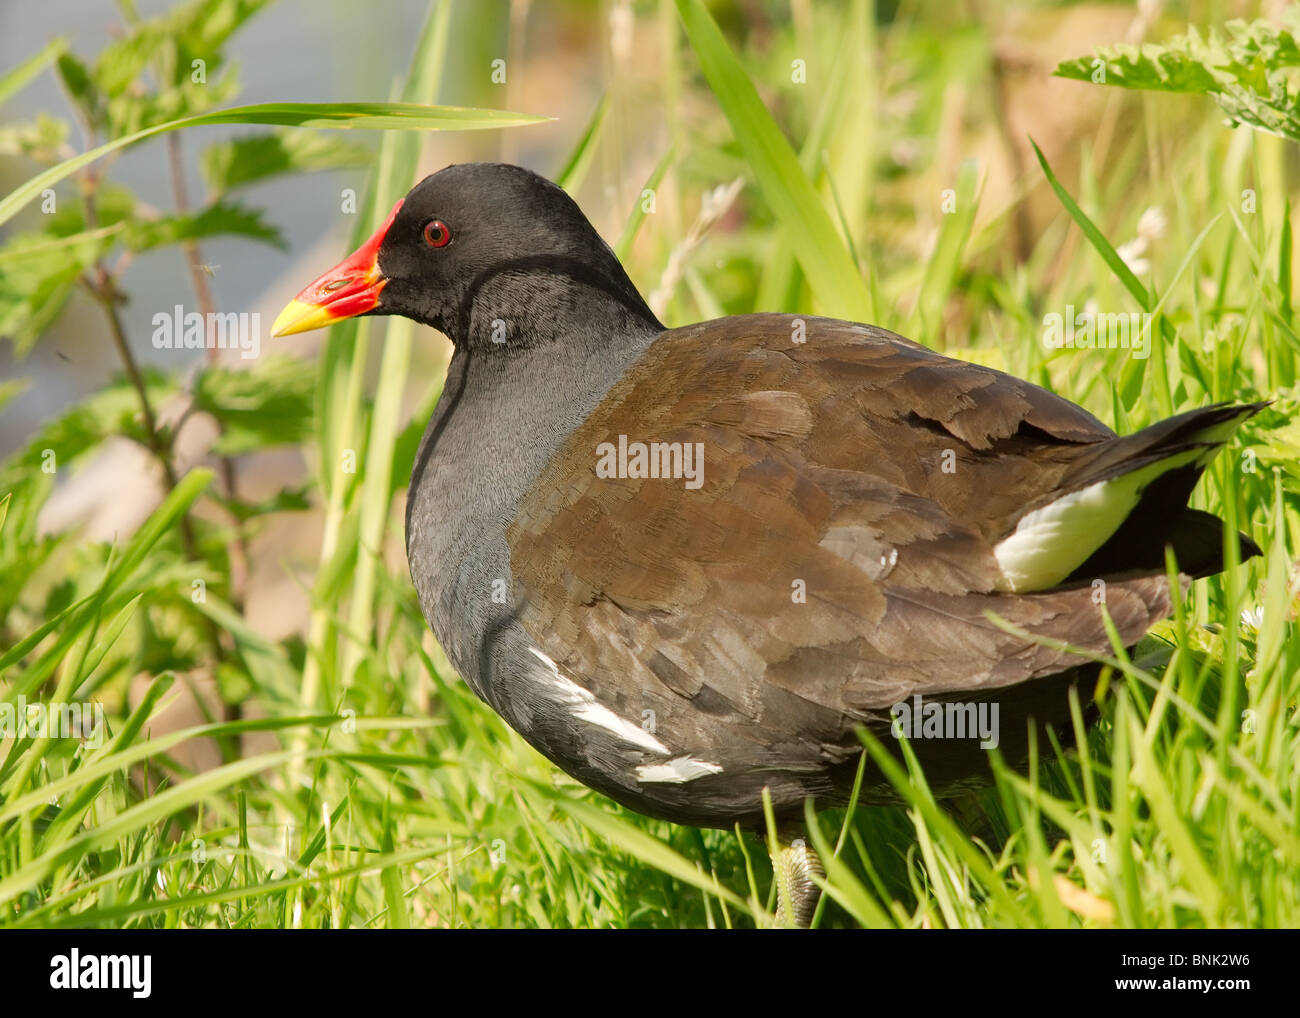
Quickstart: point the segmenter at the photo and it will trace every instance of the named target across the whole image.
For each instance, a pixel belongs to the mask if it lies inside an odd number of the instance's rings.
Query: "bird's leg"
[[[777,927],[794,926],[798,928],[809,928],[821,893],[813,878],[825,878],[824,870],[815,850],[803,838],[796,838],[788,844],[781,846],[774,862],[778,891],[777,907],[775,917]]]

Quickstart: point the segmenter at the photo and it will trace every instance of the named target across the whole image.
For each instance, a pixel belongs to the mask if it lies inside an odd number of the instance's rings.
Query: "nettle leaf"
[[[107,386],[71,408],[64,414],[42,427],[26,448],[6,463],[6,468],[27,465],[39,471],[47,450],[52,450],[60,467],[96,448],[109,437],[121,436],[142,442],[147,438],[140,420],[140,398],[131,382],[119,375]],[[154,368],[143,371],[146,390],[152,407],[158,407],[179,392],[178,383]]]
[[[113,241],[113,231],[109,229],[60,237],[51,232],[17,234],[0,248],[0,336],[9,339],[20,357],[27,353],[41,334],[58,316],[75,286],[78,276],[106,251]]]
[[[67,268],[59,268],[37,277],[26,274],[16,280],[7,273],[0,277],[0,337],[7,338],[13,345],[17,356],[22,357],[29,351],[42,333],[58,316],[72,292],[80,267],[75,266]]]
[[[97,203],[99,226],[87,231],[83,206],[77,202],[64,202],[58,212],[45,218],[44,230],[14,235],[0,247],[0,337],[10,339],[18,356],[26,355],[43,331],[55,321],[74,290],[79,276],[106,254],[128,226],[136,207],[134,196],[126,189],[106,182],[99,188]]]
[[[34,121],[18,122],[0,126],[0,155],[25,157],[45,162],[54,162],[62,157],[60,150],[65,144],[69,133],[69,125],[66,121],[40,113]]]
[[[211,145],[202,152],[200,164],[211,193],[220,194],[283,174],[367,165],[373,157],[373,150],[363,145],[335,137],[294,130],[284,130],[273,133],[250,135]]]
[[[160,52],[170,45],[164,29],[157,19],[138,22],[128,34],[109,43],[100,53],[90,74],[97,88],[110,99],[120,96],[129,90],[147,69],[151,60],[157,59]]]
[[[124,235],[124,242],[130,250],[141,251],[180,242],[221,235],[237,235],[269,244],[283,250],[288,246],[277,228],[263,220],[262,211],[232,202],[219,201],[194,214],[166,216],[150,220],[136,220],[129,225]]]
[[[205,112],[228,101],[239,89],[234,67],[227,68],[220,48],[240,25],[267,4],[268,0],[198,0],[153,19],[137,22],[127,36],[108,45],[101,53],[89,78],[105,98],[104,121],[110,134],[120,136],[189,115]],[[150,87],[140,87],[148,76]]]
[[[1163,44],[1119,45],[1099,48],[1094,55],[1060,63],[1055,72],[1060,77],[1126,88],[1211,96],[1234,125],[1242,124],[1300,142],[1300,105],[1292,88],[1295,68],[1300,67],[1300,48],[1292,32],[1300,19],[1293,9],[1286,16],[1292,31],[1264,22],[1228,21],[1222,34],[1212,29],[1205,39],[1194,29]]]
[[[123,224],[132,219],[136,213],[137,199],[130,189],[105,179],[98,184],[95,194],[96,228],[103,228]],[[57,211],[49,216],[46,232],[61,238],[67,238],[88,231],[84,205],[78,201],[61,201]]]
[[[230,499],[217,495],[213,498],[242,523],[254,519],[262,519],[273,513],[305,511],[310,508],[310,497],[311,485],[302,485],[275,491],[271,496],[258,500]]]
[[[221,48],[235,31],[269,4],[273,0],[198,0],[179,9],[168,16],[177,45],[178,67],[178,80],[189,78],[194,59],[207,61],[210,71]]]
[[[96,62],[92,77],[99,89],[109,97],[122,97],[147,70],[162,70],[162,79],[155,83],[165,90],[187,84],[203,84],[194,80],[197,71],[210,83],[225,62],[220,49],[241,25],[268,4],[271,0],[194,0],[156,17],[136,22],[128,34],[105,47]],[[202,61],[201,67],[195,67],[195,61]]]
[[[129,190],[104,182],[97,193],[98,228],[87,230],[82,205],[70,201],[48,219],[43,231],[16,235],[0,248],[0,337],[9,337],[18,356],[26,355],[42,332],[54,322],[74,290],[79,277],[118,242],[136,253],[183,241],[223,235],[240,236],[284,249],[286,244],[278,229],[263,220],[261,211],[231,202],[217,202],[196,213],[144,219],[137,216],[137,202]]]
[[[202,113],[226,102],[239,91],[239,83],[233,68],[220,77],[209,76],[206,83],[184,83],[155,92],[126,93],[108,101],[106,115],[109,132],[115,137],[131,134],[178,118]]]
[[[195,407],[212,415],[223,425],[223,432],[213,449],[221,455],[237,455],[258,449],[306,441],[312,425],[314,401],[314,374],[304,370],[301,362],[291,357],[270,357],[259,360],[250,370],[235,370],[218,365],[207,367],[197,378],[194,387]]]
[[[89,123],[97,127],[102,125],[104,117],[104,98],[92,80],[90,72],[85,63],[72,53],[64,52],[59,55],[55,65],[61,82],[73,103],[81,110]]]

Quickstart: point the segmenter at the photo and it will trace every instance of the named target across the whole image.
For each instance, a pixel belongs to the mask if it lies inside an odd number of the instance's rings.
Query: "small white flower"
[[[926,149],[925,143],[920,138],[906,137],[897,140],[891,148],[891,156],[895,163],[904,167],[909,167],[917,163],[924,156]]]
[[[1137,236],[1149,242],[1157,240],[1164,236],[1167,226],[1167,219],[1160,206],[1151,206],[1146,209],[1139,218],[1137,225]]]
[[[1150,263],[1144,256],[1148,246],[1147,240],[1140,236],[1117,247],[1116,252],[1132,272],[1137,276],[1142,276],[1150,270]]]

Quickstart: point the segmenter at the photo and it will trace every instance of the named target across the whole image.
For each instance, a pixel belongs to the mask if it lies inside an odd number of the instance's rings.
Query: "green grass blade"
[[[244,780],[252,775],[288,762],[294,755],[293,751],[277,751],[243,759],[214,769],[143,800],[73,838],[54,846],[0,881],[0,903],[5,903],[51,874],[57,867],[111,843],[120,836],[147,826],[178,811],[195,805],[207,797]]]
[[[606,93],[598,104],[580,138],[560,171],[554,178],[554,182],[572,196],[580,189],[590,167],[611,103],[610,95]]]
[[[657,191],[666,173],[672,165],[677,153],[677,143],[673,140],[637,195],[632,212],[614,248],[616,256],[622,261],[627,257],[646,217],[645,204],[642,197],[646,191]]]
[[[799,163],[798,157],[763,103],[754,86],[701,0],[677,0],[677,8],[705,75],[762,190],[764,198],[781,225],[823,311],[853,320],[866,320],[872,306],[867,285],[857,269],[830,216]]]
[[[392,498],[392,452],[400,432],[402,396],[407,380],[415,325],[407,318],[388,319],[379,378],[371,419],[360,498],[358,553],[348,619],[349,636],[341,671],[342,681],[349,684],[366,648],[359,645],[358,638],[369,638],[373,627],[376,580]],[[404,101],[429,104],[437,97],[447,52],[450,3],[440,4],[431,15],[421,39],[403,93]],[[418,167],[419,149],[416,138],[408,134],[387,134],[379,165],[390,168],[377,201],[382,209],[407,191]]]
[[[0,201],[0,224],[6,222],[43,191],[104,156],[164,132],[190,127],[230,124],[252,124],[314,128],[389,130],[477,130],[519,126],[546,121],[547,117],[494,110],[399,103],[269,103],[234,107],[162,123],[111,141],[66,160],[29,179]]]
[[[894,929],[897,925],[885,910],[876,903],[869,889],[864,886],[840,859],[836,850],[827,839],[821,829],[810,802],[805,803],[805,823],[809,836],[826,872],[826,880],[817,882],[825,893],[847,911],[864,927]]]
[[[68,49],[66,40],[60,38],[53,40],[42,50],[16,67],[0,76],[0,104],[4,103]]]
[[[1115,276],[1134,298],[1145,312],[1154,312],[1152,296],[1103,234],[1059,182],[1036,143],[1030,139],[1040,165],[1058,199]],[[1165,362],[1163,353],[1158,347],[1151,351],[1157,378],[1155,395],[1165,416],[1172,415],[1172,403],[1165,373]],[[1177,337],[1167,319],[1156,314],[1161,330],[1161,340],[1172,346],[1177,343]]]
[[[445,850],[440,844],[401,849],[390,854],[375,854],[354,865],[254,884],[223,888],[218,890],[189,892],[173,900],[138,901],[109,907],[92,909],[58,921],[18,925],[45,928],[84,928],[110,925],[114,928],[121,928],[123,920],[176,909],[197,909],[205,906],[244,899],[266,899],[284,892],[365,875],[371,875],[410,865],[432,857]]]
[[[1151,309],[1151,299],[1146,289],[1101,231],[1084,212],[1060,183],[1036,143],[1031,139],[1031,143],[1040,165],[1049,183],[1062,205],[1106,263],[1113,273],[1146,312]]]
[[[706,892],[736,908],[749,913],[749,904],[706,874],[699,867],[651,835],[613,814],[606,808],[566,796],[542,785],[529,781],[530,785],[556,806],[601,838],[605,839],[639,860],[681,881]]]

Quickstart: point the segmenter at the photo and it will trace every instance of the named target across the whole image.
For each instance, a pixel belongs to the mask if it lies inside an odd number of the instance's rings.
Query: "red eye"
[[[451,238],[451,231],[444,222],[435,219],[426,224],[423,231],[424,240],[432,247],[439,248],[446,246]]]

